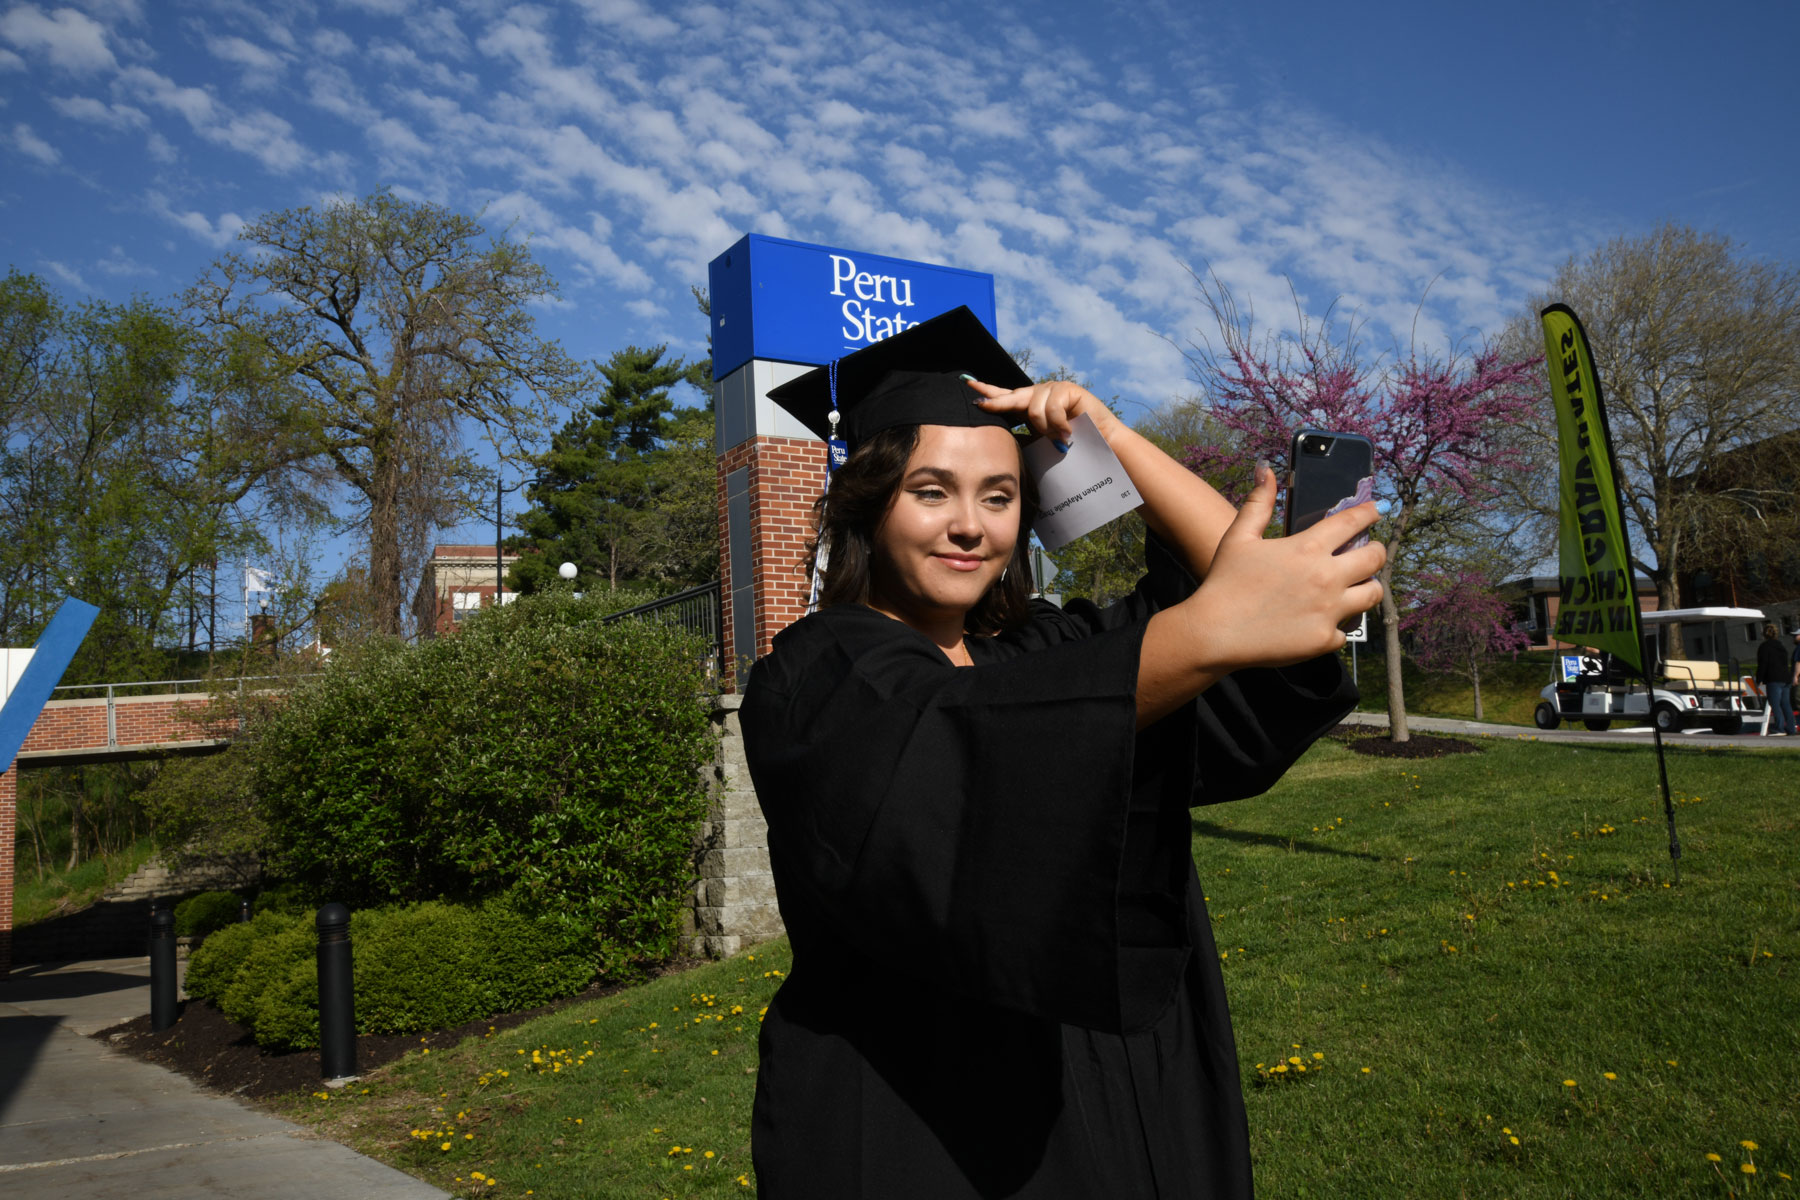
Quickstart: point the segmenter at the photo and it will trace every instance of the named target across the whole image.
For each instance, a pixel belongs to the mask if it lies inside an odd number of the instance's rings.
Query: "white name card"
[[[1025,446],[1025,463],[1037,484],[1040,507],[1033,522],[1033,531],[1050,553],[1136,508],[1142,502],[1135,486],[1089,416],[1078,416],[1067,454],[1061,453],[1047,436]]]

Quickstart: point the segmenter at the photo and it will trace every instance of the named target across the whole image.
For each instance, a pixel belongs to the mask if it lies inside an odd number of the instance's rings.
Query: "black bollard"
[[[240,923],[248,923],[252,920],[251,905],[248,900],[240,900],[239,919]]]
[[[151,975],[151,1021],[153,1031],[160,1032],[172,1026],[177,1018],[176,942],[172,909],[161,903],[154,903],[151,911],[149,952]]]
[[[320,1050],[322,1075],[328,1080],[350,1077],[356,1074],[356,1049],[354,1023],[352,950],[349,931],[351,911],[343,903],[331,902],[322,907],[315,918],[318,935],[317,963],[321,1039]]]

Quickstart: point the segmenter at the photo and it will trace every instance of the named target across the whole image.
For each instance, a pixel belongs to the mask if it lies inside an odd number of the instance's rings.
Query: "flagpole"
[[[1679,887],[1681,849],[1676,828],[1675,815],[1667,773],[1661,727],[1655,719],[1655,689],[1646,673],[1643,677],[1651,702],[1651,721],[1661,789],[1669,838],[1669,849],[1674,875],[1673,883]]]

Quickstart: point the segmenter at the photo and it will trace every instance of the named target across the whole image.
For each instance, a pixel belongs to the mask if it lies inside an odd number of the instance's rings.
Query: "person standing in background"
[[[1767,731],[1770,736],[1784,736],[1796,733],[1792,703],[1792,688],[1795,672],[1795,663],[1781,646],[1779,628],[1772,621],[1763,627],[1763,638],[1758,647],[1756,680],[1763,689],[1772,713],[1772,728]]]

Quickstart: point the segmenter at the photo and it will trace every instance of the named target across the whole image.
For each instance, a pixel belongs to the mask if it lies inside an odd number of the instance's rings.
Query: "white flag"
[[[271,573],[254,567],[247,567],[245,571],[244,591],[248,593],[255,592],[271,592],[274,579]]]

